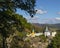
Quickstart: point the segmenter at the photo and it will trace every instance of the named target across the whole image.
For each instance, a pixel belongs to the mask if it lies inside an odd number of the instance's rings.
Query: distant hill
[[[36,23],[32,23],[33,25],[34,26],[38,28],[45,28],[47,25],[50,29],[51,27],[51,30],[60,30],[60,23],[56,24],[42,24]]]

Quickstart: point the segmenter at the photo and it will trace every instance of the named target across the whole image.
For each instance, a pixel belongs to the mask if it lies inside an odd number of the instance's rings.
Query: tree
[[[14,18],[16,17],[14,17],[9,13],[13,13],[9,11],[3,11],[5,12],[0,12],[0,32],[3,38],[3,48],[7,47],[6,46],[6,42],[5,44],[6,40],[6,39],[12,32],[12,35],[14,31],[15,33],[15,29],[13,28],[17,28],[19,25],[20,23],[21,26],[19,27],[23,26],[21,25],[21,22],[17,21],[18,20]],[[15,26],[16,26],[17,27],[15,27]]]
[[[16,9],[21,8],[19,9],[24,10],[28,12],[31,16],[35,14],[35,9],[34,8],[35,4],[35,0],[3,0],[1,1],[0,2],[0,11],[4,11],[8,10],[8,9],[12,11],[16,11]]]
[[[34,17],[33,16],[35,13],[34,8],[35,4],[35,0],[0,0],[0,33],[2,34],[3,38],[3,48],[5,48],[5,44],[6,36],[7,38],[8,34],[10,34],[10,33],[15,31],[16,30],[11,27],[15,27],[17,25],[18,28],[18,25],[20,29],[22,27],[23,29],[22,23],[15,18],[14,15],[10,14],[11,12],[6,13],[7,10],[15,12],[19,7],[22,11],[23,10],[27,11],[30,15],[30,16]],[[20,24],[22,26],[19,26]],[[14,23],[15,21],[15,25]],[[11,17],[12,16],[14,17]]]
[[[30,29],[30,24],[26,22],[28,21],[24,18],[23,17],[23,16],[15,13],[9,10],[1,12],[0,12],[0,34],[1,34],[3,38],[2,37],[3,41],[3,48],[7,47],[6,46],[6,45],[5,41],[6,43],[6,38],[10,36],[12,34],[16,32],[16,30],[19,32],[23,32],[25,27],[25,29],[28,28]]]
[[[15,31],[15,29],[13,29],[13,27],[18,27],[23,29],[23,27],[21,21],[18,20],[14,17],[14,15],[12,15],[12,11],[13,11],[13,14],[19,7],[21,10],[24,10],[27,11],[30,14],[30,16],[32,16],[33,17],[34,14],[35,14],[34,7],[35,6],[35,0],[0,0],[0,32],[2,35],[3,36],[3,48],[5,48],[5,41],[7,36],[11,33],[10,33]],[[7,10],[9,10],[9,12],[6,12]],[[21,25],[20,27],[19,25]],[[13,16],[13,17],[12,16]]]

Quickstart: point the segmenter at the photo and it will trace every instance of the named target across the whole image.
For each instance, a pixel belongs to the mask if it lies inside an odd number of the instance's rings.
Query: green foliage
[[[15,10],[16,12],[17,8],[21,8],[19,9],[24,10],[28,12],[31,16],[35,14],[34,8],[35,4],[35,0],[0,0],[0,34],[1,34],[3,38],[2,37],[3,40],[2,45],[3,43],[2,47],[3,46],[2,48],[6,48],[5,45],[6,38],[10,36],[10,34],[12,34],[17,30],[20,32],[24,31],[24,28],[27,28],[25,27],[30,28],[28,24],[27,23],[26,19],[21,16],[22,15],[15,14]],[[20,33],[21,38],[23,35],[24,34],[21,35]],[[14,46],[13,48],[15,48]],[[18,48],[17,46],[16,48]]]
[[[2,37],[0,33],[0,48],[2,48]]]
[[[35,2],[37,1],[33,0],[0,0],[0,11],[4,11],[8,10],[8,9],[12,11],[16,11],[18,7],[19,8],[22,10],[25,10],[26,11],[31,15],[35,14],[34,8],[35,6]]]
[[[7,34],[13,33],[15,29],[17,26],[16,27],[17,24],[11,21],[13,21],[17,22],[17,20],[16,19],[11,16],[13,15],[9,13],[13,13],[9,11],[4,11],[6,12],[0,12],[1,13],[0,16],[0,24],[1,22],[0,27],[0,33],[4,36],[2,37],[7,37],[9,35]],[[15,20],[14,21],[14,19],[15,19]]]
[[[44,35],[40,35],[42,36],[39,36],[41,40],[39,41],[43,42],[46,42],[46,38],[47,39]]]
[[[9,10],[1,12],[0,13],[0,34],[1,34],[3,38],[2,38],[4,42],[3,43],[4,46],[6,38],[10,36],[12,34],[16,32],[16,30],[19,32],[21,33],[18,33],[18,35],[21,39],[25,36],[26,36],[25,30],[23,29],[30,29],[30,25],[32,25],[26,22],[28,21],[24,18],[23,17],[22,15],[19,15],[14,12],[12,12]],[[3,46],[3,48],[4,48],[4,47]]]
[[[20,38],[22,38],[26,36],[26,33],[24,32],[19,32],[17,33]]]
[[[56,37],[54,37],[52,41],[47,48],[60,48],[60,31],[58,32],[57,33]]]
[[[22,15],[19,15],[15,13],[10,11],[11,10],[8,10],[4,12],[0,12],[1,13],[0,16],[1,14],[0,19],[0,24],[1,22],[0,27],[1,30],[0,31],[3,35],[4,32],[5,36],[7,32],[8,33],[10,34],[12,32],[13,34],[14,30],[17,30],[15,29],[19,30],[21,33],[24,29],[25,28],[29,28],[30,30],[30,24],[26,22],[28,21],[24,18],[23,17]]]

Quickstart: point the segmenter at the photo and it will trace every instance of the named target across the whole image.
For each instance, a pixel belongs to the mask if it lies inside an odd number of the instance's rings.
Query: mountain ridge
[[[34,26],[43,27],[49,26],[48,27],[53,29],[60,30],[60,23],[54,24],[42,24],[36,23],[32,23]]]

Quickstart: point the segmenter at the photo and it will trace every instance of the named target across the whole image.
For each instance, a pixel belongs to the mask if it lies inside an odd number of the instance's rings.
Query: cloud
[[[48,24],[53,24],[60,23],[60,18],[56,17],[57,18],[51,18],[45,19],[42,21]]]
[[[27,20],[27,22],[34,23],[39,23],[40,21],[39,22],[40,18],[39,16],[35,16],[32,18],[29,16],[28,16],[24,18],[28,19]]]
[[[60,17],[50,18],[41,19],[39,16],[34,16],[32,19],[30,16],[26,16],[28,17],[24,17],[26,18],[28,22],[32,23],[36,23],[45,24],[51,24],[60,23]]]
[[[46,11],[45,11],[41,9],[39,11],[38,9],[36,13],[39,14],[46,14],[48,12]]]
[[[54,18],[57,20],[60,20],[60,18],[58,17]]]
[[[36,20],[41,18],[38,16],[34,16],[32,19],[30,16],[26,16],[28,17],[24,17],[28,20]]]

